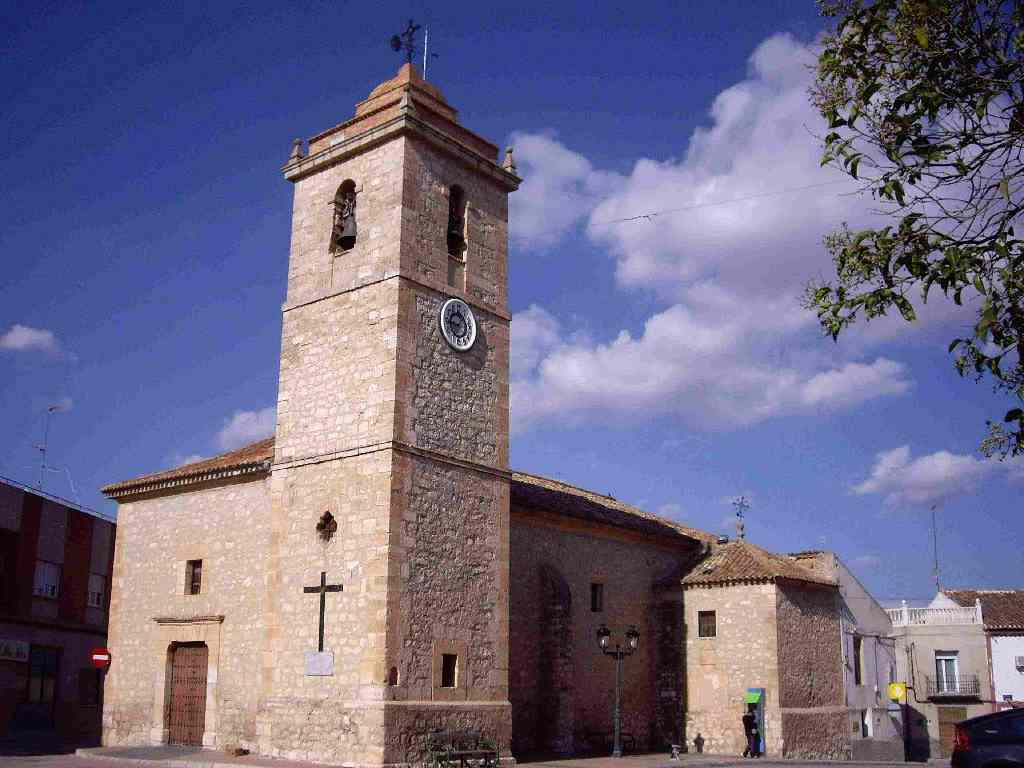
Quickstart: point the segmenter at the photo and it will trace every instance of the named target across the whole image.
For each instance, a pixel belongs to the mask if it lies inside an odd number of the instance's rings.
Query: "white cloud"
[[[663,517],[674,519],[679,519],[683,517],[681,504],[675,503],[667,503],[657,507],[656,514],[657,514]]]
[[[15,324],[5,333],[0,338],[0,349],[15,351],[26,351],[37,350],[56,354],[59,350],[59,344],[53,332],[49,330],[36,328],[19,324]]]
[[[216,439],[218,446],[223,450],[231,450],[262,439],[268,437],[274,433],[276,422],[276,408],[272,406],[256,411],[237,411],[230,418],[225,420],[224,426],[218,433]]]
[[[981,460],[969,455],[954,454],[944,450],[912,459],[909,446],[904,445],[877,454],[875,463],[867,479],[852,488],[857,495],[883,494],[886,505],[891,507],[923,505],[939,502],[971,491],[984,479],[1005,473],[1012,480],[1021,467],[1016,461]]]
[[[169,462],[171,466],[177,467],[193,463],[204,460],[207,457],[200,454],[192,454],[186,455],[178,454],[174,454]]]
[[[514,138],[525,182],[513,200],[512,235],[522,245],[547,246],[585,220],[585,236],[614,255],[618,285],[659,297],[666,305],[647,319],[641,332],[622,330],[613,339],[578,338],[543,307],[533,306],[513,317],[513,427],[520,431],[542,419],[568,421],[642,414],[670,414],[700,425],[741,426],[800,410],[826,410],[853,407],[869,399],[900,394],[912,387],[906,367],[886,356],[866,356],[870,345],[891,339],[888,329],[861,343],[837,347],[822,341],[815,316],[799,306],[806,281],[833,272],[821,235],[847,220],[854,227],[871,219],[871,201],[849,194],[856,186],[838,171],[820,168],[820,146],[814,135],[825,128],[807,98],[815,52],[788,35],[777,35],[763,42],[752,54],[748,78],[721,92],[711,105],[708,124],[693,133],[681,158],[667,160],[639,159],[627,175],[604,172],[548,134],[516,134]],[[681,208],[687,210],[616,225],[608,221]]]
[[[64,396],[57,400],[53,405],[53,406],[57,412],[68,412],[72,410],[74,406],[74,402],[72,398],[67,396]]]

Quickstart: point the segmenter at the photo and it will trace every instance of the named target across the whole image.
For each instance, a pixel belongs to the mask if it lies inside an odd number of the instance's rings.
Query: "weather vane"
[[[406,30],[400,34],[393,35],[390,42],[392,49],[397,52],[404,51],[407,59],[407,63],[411,64],[416,51],[416,45],[415,36],[420,27],[410,19]]]
[[[732,501],[732,505],[736,508],[736,522],[737,536],[740,540],[745,538],[745,527],[744,514],[750,507],[750,503],[743,495]]]

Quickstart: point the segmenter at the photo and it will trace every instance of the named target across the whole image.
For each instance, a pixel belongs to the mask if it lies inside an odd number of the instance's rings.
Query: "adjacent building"
[[[998,706],[1024,706],[1024,590],[942,590],[933,602],[933,606],[958,607],[970,607],[980,605],[983,629],[986,637],[992,689],[988,697]]]
[[[94,511],[8,479],[0,478],[0,735],[16,737],[22,732],[52,732],[58,737],[86,742],[99,739],[103,686],[102,672],[91,665],[91,649],[105,646],[115,523]]]
[[[949,756],[952,750],[954,726],[960,720],[993,711],[992,682],[989,662],[988,641],[984,628],[981,604],[961,605],[940,592],[928,607],[909,607],[905,601],[901,607],[886,609],[892,622],[897,654],[897,675],[909,685],[907,708],[909,747],[912,760]]]

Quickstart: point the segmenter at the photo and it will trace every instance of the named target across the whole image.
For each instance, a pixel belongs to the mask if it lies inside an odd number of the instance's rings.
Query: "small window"
[[[33,588],[33,595],[55,600],[59,595],[59,587],[61,571],[60,565],[42,560],[37,560]]]
[[[94,668],[85,668],[80,670],[78,680],[78,703],[85,706],[96,706],[100,704],[100,694],[102,686],[101,679],[102,670]]]
[[[197,595],[201,593],[202,579],[202,568],[203,562],[200,558],[199,560],[187,560],[185,593],[191,595]]]
[[[591,611],[595,613],[603,612],[604,608],[603,591],[603,583],[592,583],[590,592],[591,598]]]
[[[716,620],[716,611],[698,611],[698,637],[703,638],[715,638],[717,633]]]
[[[58,656],[59,652],[57,648],[32,646],[30,651],[29,668],[29,680],[27,700],[29,704],[53,704],[58,670]]]
[[[853,657],[854,679],[854,684],[859,686],[863,684],[863,669],[862,665],[863,651],[863,644],[861,636],[853,636]]]
[[[442,654],[441,685],[442,688],[455,688],[457,685],[457,666],[458,654]]]
[[[458,259],[463,259],[465,247],[465,207],[464,194],[461,187],[454,185],[450,188],[449,197],[449,212],[446,236],[448,254]]]
[[[106,587],[106,578],[98,574],[90,574],[87,597],[87,606],[102,609],[104,602]]]

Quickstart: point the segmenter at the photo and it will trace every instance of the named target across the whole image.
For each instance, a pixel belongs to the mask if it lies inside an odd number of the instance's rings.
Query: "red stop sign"
[[[111,658],[110,651],[106,648],[100,647],[98,648],[94,648],[91,652],[91,659],[93,666],[99,669],[105,669],[110,666]]]

